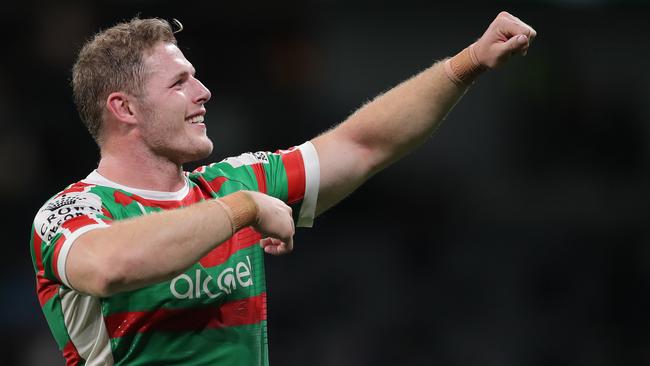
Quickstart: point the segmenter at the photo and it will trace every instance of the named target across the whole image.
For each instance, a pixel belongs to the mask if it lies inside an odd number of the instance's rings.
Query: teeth
[[[189,118],[186,121],[192,124],[199,123],[203,123],[204,121],[204,117],[200,115]]]

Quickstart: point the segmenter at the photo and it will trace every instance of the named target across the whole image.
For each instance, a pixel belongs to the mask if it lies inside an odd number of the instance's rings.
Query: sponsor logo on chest
[[[239,288],[247,288],[253,285],[253,277],[251,261],[249,256],[245,256],[245,261],[240,261],[231,267],[224,268],[216,278],[216,287],[214,277],[200,269],[196,269],[193,277],[185,273],[174,278],[170,283],[170,291],[173,296],[178,299],[199,299],[205,296],[213,299],[231,293]]]

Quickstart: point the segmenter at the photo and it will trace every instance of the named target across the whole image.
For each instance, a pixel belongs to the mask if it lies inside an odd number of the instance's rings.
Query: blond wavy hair
[[[165,20],[156,18],[142,19],[135,17],[129,21],[120,23],[98,33],[85,43],[81,49],[72,70],[72,86],[75,103],[81,119],[96,142],[101,146],[102,142],[103,117],[107,96],[114,92],[121,91],[140,98],[144,93],[144,87],[147,75],[143,60],[145,55],[149,52],[160,42],[177,44],[171,25]]]

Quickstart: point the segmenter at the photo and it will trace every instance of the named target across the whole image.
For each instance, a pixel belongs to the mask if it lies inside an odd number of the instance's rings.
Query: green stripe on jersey
[[[127,204],[117,202],[115,197],[116,193],[117,192],[131,198],[133,194],[124,190],[101,186],[93,186],[89,191],[101,197],[102,202],[113,216],[115,220],[140,216],[146,213],[161,211],[163,210],[159,207],[144,205],[134,200]],[[98,215],[99,218],[110,220],[110,218]]]
[[[54,266],[54,256],[55,250],[42,250],[42,258],[44,269],[44,278],[55,279],[58,278],[54,272],[53,264]],[[53,246],[57,245],[59,240],[63,240],[63,233],[59,232],[52,239],[49,245]],[[46,245],[47,243],[45,241],[40,245]]]
[[[32,226],[30,240],[30,245],[29,247],[34,270],[37,274],[38,273],[38,269],[36,255],[34,249],[35,229],[33,224]]]
[[[202,177],[210,182],[218,178],[227,177],[227,179],[220,188],[217,193],[218,196],[224,196],[231,193],[242,190],[257,190],[257,184],[255,176],[251,168],[245,165],[235,168],[227,163],[222,162],[206,167],[205,172],[199,173],[195,172],[190,174],[189,178],[195,181],[198,177]]]
[[[210,268],[206,268],[197,263],[183,274],[172,280],[137,290],[117,294],[101,300],[104,316],[129,311],[148,311],[161,308],[176,309],[198,307],[213,304],[217,301],[221,303],[248,298],[259,295],[265,291],[265,277],[263,257],[263,251],[257,243],[252,246],[242,249],[232,255],[227,262]]]
[[[163,332],[141,333],[134,336],[112,339],[111,343],[115,359],[120,361],[115,366],[127,365],[131,366],[148,365],[172,365],[195,366],[203,365],[228,366],[268,366],[268,342],[266,336],[267,321],[257,324],[215,329],[203,329],[193,333]]]
[[[62,350],[69,340],[70,339],[64,321],[60,298],[58,294],[56,294],[48,301],[43,305],[42,309],[50,329],[52,332],[58,347]]]

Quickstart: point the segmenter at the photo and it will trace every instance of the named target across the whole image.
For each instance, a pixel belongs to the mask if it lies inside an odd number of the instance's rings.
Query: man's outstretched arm
[[[508,13],[502,12],[494,20],[480,39],[451,59],[441,61],[376,98],[358,110],[337,127],[317,137],[312,140],[319,156],[321,171],[320,187],[317,206],[317,215],[334,205],[376,173],[402,157],[421,144],[430,136],[467,89],[468,85],[484,70],[494,68],[502,64],[513,54],[525,55],[536,33],[532,28]]]

